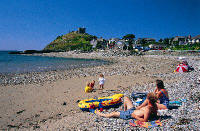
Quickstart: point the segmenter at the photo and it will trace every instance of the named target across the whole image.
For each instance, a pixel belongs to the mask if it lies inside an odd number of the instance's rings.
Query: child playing
[[[94,79],[91,83],[87,82],[86,84],[85,91],[86,93],[91,92],[93,91],[95,83]]]
[[[100,74],[99,81],[100,90],[101,89],[105,88],[104,87],[105,79],[103,74]]]
[[[200,84],[200,78],[199,76],[197,83]]]
[[[94,79],[90,84],[89,86],[93,89],[94,89],[95,81]]]

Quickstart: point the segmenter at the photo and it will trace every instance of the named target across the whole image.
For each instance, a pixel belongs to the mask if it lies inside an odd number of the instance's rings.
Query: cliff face
[[[90,50],[92,47],[92,45],[90,45],[90,41],[94,38],[96,38],[96,36],[90,35],[86,33],[82,33],[72,32],[70,33],[69,33],[65,35],[59,36],[53,41],[44,48],[44,50],[58,51],[62,51],[77,50]]]

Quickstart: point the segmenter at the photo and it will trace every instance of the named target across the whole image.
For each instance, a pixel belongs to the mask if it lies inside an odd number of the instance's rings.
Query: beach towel
[[[169,104],[169,106],[181,106],[182,104],[182,102],[180,101],[170,101]]]
[[[134,127],[140,127],[151,128],[155,127],[162,126],[162,122],[160,120],[156,120],[148,122],[142,122],[138,120],[134,120],[134,119],[130,121],[129,120],[129,125],[133,126]]]
[[[141,98],[142,99],[146,98],[147,94],[147,93],[136,92],[132,92],[131,97],[134,99]]]
[[[174,105],[181,106],[183,102],[187,102],[187,99],[178,99],[180,100],[176,100],[172,101],[173,100],[169,101],[169,105]]]

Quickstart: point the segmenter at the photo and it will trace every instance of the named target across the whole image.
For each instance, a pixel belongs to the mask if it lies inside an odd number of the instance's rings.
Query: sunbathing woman
[[[97,110],[96,114],[100,116],[109,118],[112,117],[119,117],[119,118],[127,120],[128,119],[134,118],[141,121],[145,121],[146,122],[151,117],[153,117],[157,115],[157,111],[160,107],[160,104],[157,103],[157,96],[153,93],[149,93],[147,96],[147,100],[148,104],[145,106],[137,110],[133,105],[131,101],[128,97],[124,97],[124,111],[114,112],[107,114],[102,113]]]
[[[169,99],[167,90],[164,88],[164,84],[162,80],[156,80],[156,88],[154,92],[154,94],[155,92],[158,98],[158,101],[161,105],[160,109],[168,109],[169,107]],[[147,105],[148,103],[148,102],[146,99],[141,105],[136,108],[137,109],[139,109]]]

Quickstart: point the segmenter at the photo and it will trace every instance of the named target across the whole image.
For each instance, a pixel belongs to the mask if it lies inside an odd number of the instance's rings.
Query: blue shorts
[[[132,108],[125,111],[120,111],[120,118],[125,120],[130,119],[133,117],[131,115],[135,109],[135,107],[132,107]]]

